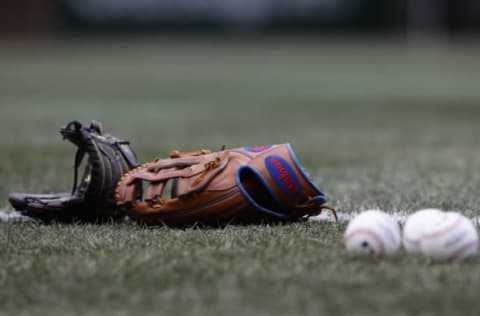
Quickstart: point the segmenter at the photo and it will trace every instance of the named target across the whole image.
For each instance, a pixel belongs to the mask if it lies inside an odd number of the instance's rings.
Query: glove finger
[[[14,208],[19,211],[31,208],[32,209],[50,209],[54,210],[58,209],[62,209],[68,206],[72,199],[72,195],[69,193],[40,194],[19,193],[9,193],[9,201]]]
[[[9,202],[15,210],[20,211],[25,209],[27,205],[27,203],[25,199],[25,194],[19,193],[10,193],[8,196],[8,198]]]
[[[57,220],[63,221],[66,218],[71,218],[74,213],[78,212],[78,207],[82,201],[78,198],[68,193],[40,194],[18,193],[11,193],[9,196],[9,201],[12,206],[23,215],[44,221]]]

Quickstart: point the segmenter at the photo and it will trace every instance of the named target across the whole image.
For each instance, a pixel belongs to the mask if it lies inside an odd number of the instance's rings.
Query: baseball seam
[[[370,236],[376,241],[380,248],[379,255],[384,255],[386,250],[386,247],[380,235],[376,232],[370,229],[362,228],[360,228],[350,233],[346,236],[345,237],[345,241],[347,242],[354,236],[360,233],[364,233]]]
[[[458,217],[453,223],[446,227],[441,230],[437,231],[427,234],[422,234],[421,240],[422,239],[428,239],[435,238],[444,234],[450,231],[455,229],[461,222],[463,219],[463,217],[459,216]]]

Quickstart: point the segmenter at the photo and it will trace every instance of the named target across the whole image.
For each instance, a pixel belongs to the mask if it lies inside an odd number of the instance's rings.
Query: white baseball
[[[424,228],[428,223],[433,221],[437,218],[443,214],[443,212],[437,209],[423,209],[414,213],[408,217],[403,228],[403,232],[402,237],[403,245],[408,253],[413,254],[421,254],[421,247],[420,243]]]
[[[478,233],[476,228],[471,220],[459,213],[455,212],[447,212],[425,226],[421,240],[421,248],[424,255],[436,261],[458,262],[475,255],[478,251]]]
[[[401,240],[400,229],[398,224],[391,216],[380,210],[368,210],[363,212],[350,221],[346,229],[344,236],[344,241],[347,252],[353,255],[364,256],[371,256],[378,257],[391,255],[400,248]]]

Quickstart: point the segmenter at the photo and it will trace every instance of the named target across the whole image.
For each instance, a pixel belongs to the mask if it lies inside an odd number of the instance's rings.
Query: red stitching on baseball
[[[448,226],[442,230],[428,234],[423,235],[423,238],[434,238],[456,228],[461,222],[463,220],[462,216],[458,216],[457,220],[453,222],[450,226]]]
[[[405,234],[404,233],[403,238],[410,243],[415,245],[420,246],[421,238],[421,237],[416,238],[412,238],[408,237],[409,236]]]
[[[385,245],[380,235],[376,232],[370,229],[364,228],[362,229],[358,229],[345,236],[345,241],[347,241],[355,235],[359,233],[364,233],[371,236],[378,244],[380,248],[380,252],[379,255],[383,255],[385,252]]]
[[[477,240],[474,240],[467,242],[463,245],[448,258],[448,261],[451,262],[456,261],[460,256],[461,255],[472,246],[475,245],[477,245],[478,241]]]

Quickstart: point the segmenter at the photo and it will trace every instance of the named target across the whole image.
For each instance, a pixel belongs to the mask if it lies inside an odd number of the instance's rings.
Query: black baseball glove
[[[122,212],[117,210],[114,195],[116,185],[121,176],[133,168],[137,166],[137,158],[129,143],[116,137],[104,132],[100,122],[94,121],[87,127],[76,121],[72,121],[60,130],[61,135],[77,146],[74,162],[74,184],[71,192],[46,194],[14,193],[9,194],[9,200],[12,206],[23,215],[46,222],[94,222],[120,218],[124,216]],[[78,182],[78,170],[86,154],[89,157],[80,182]]]

